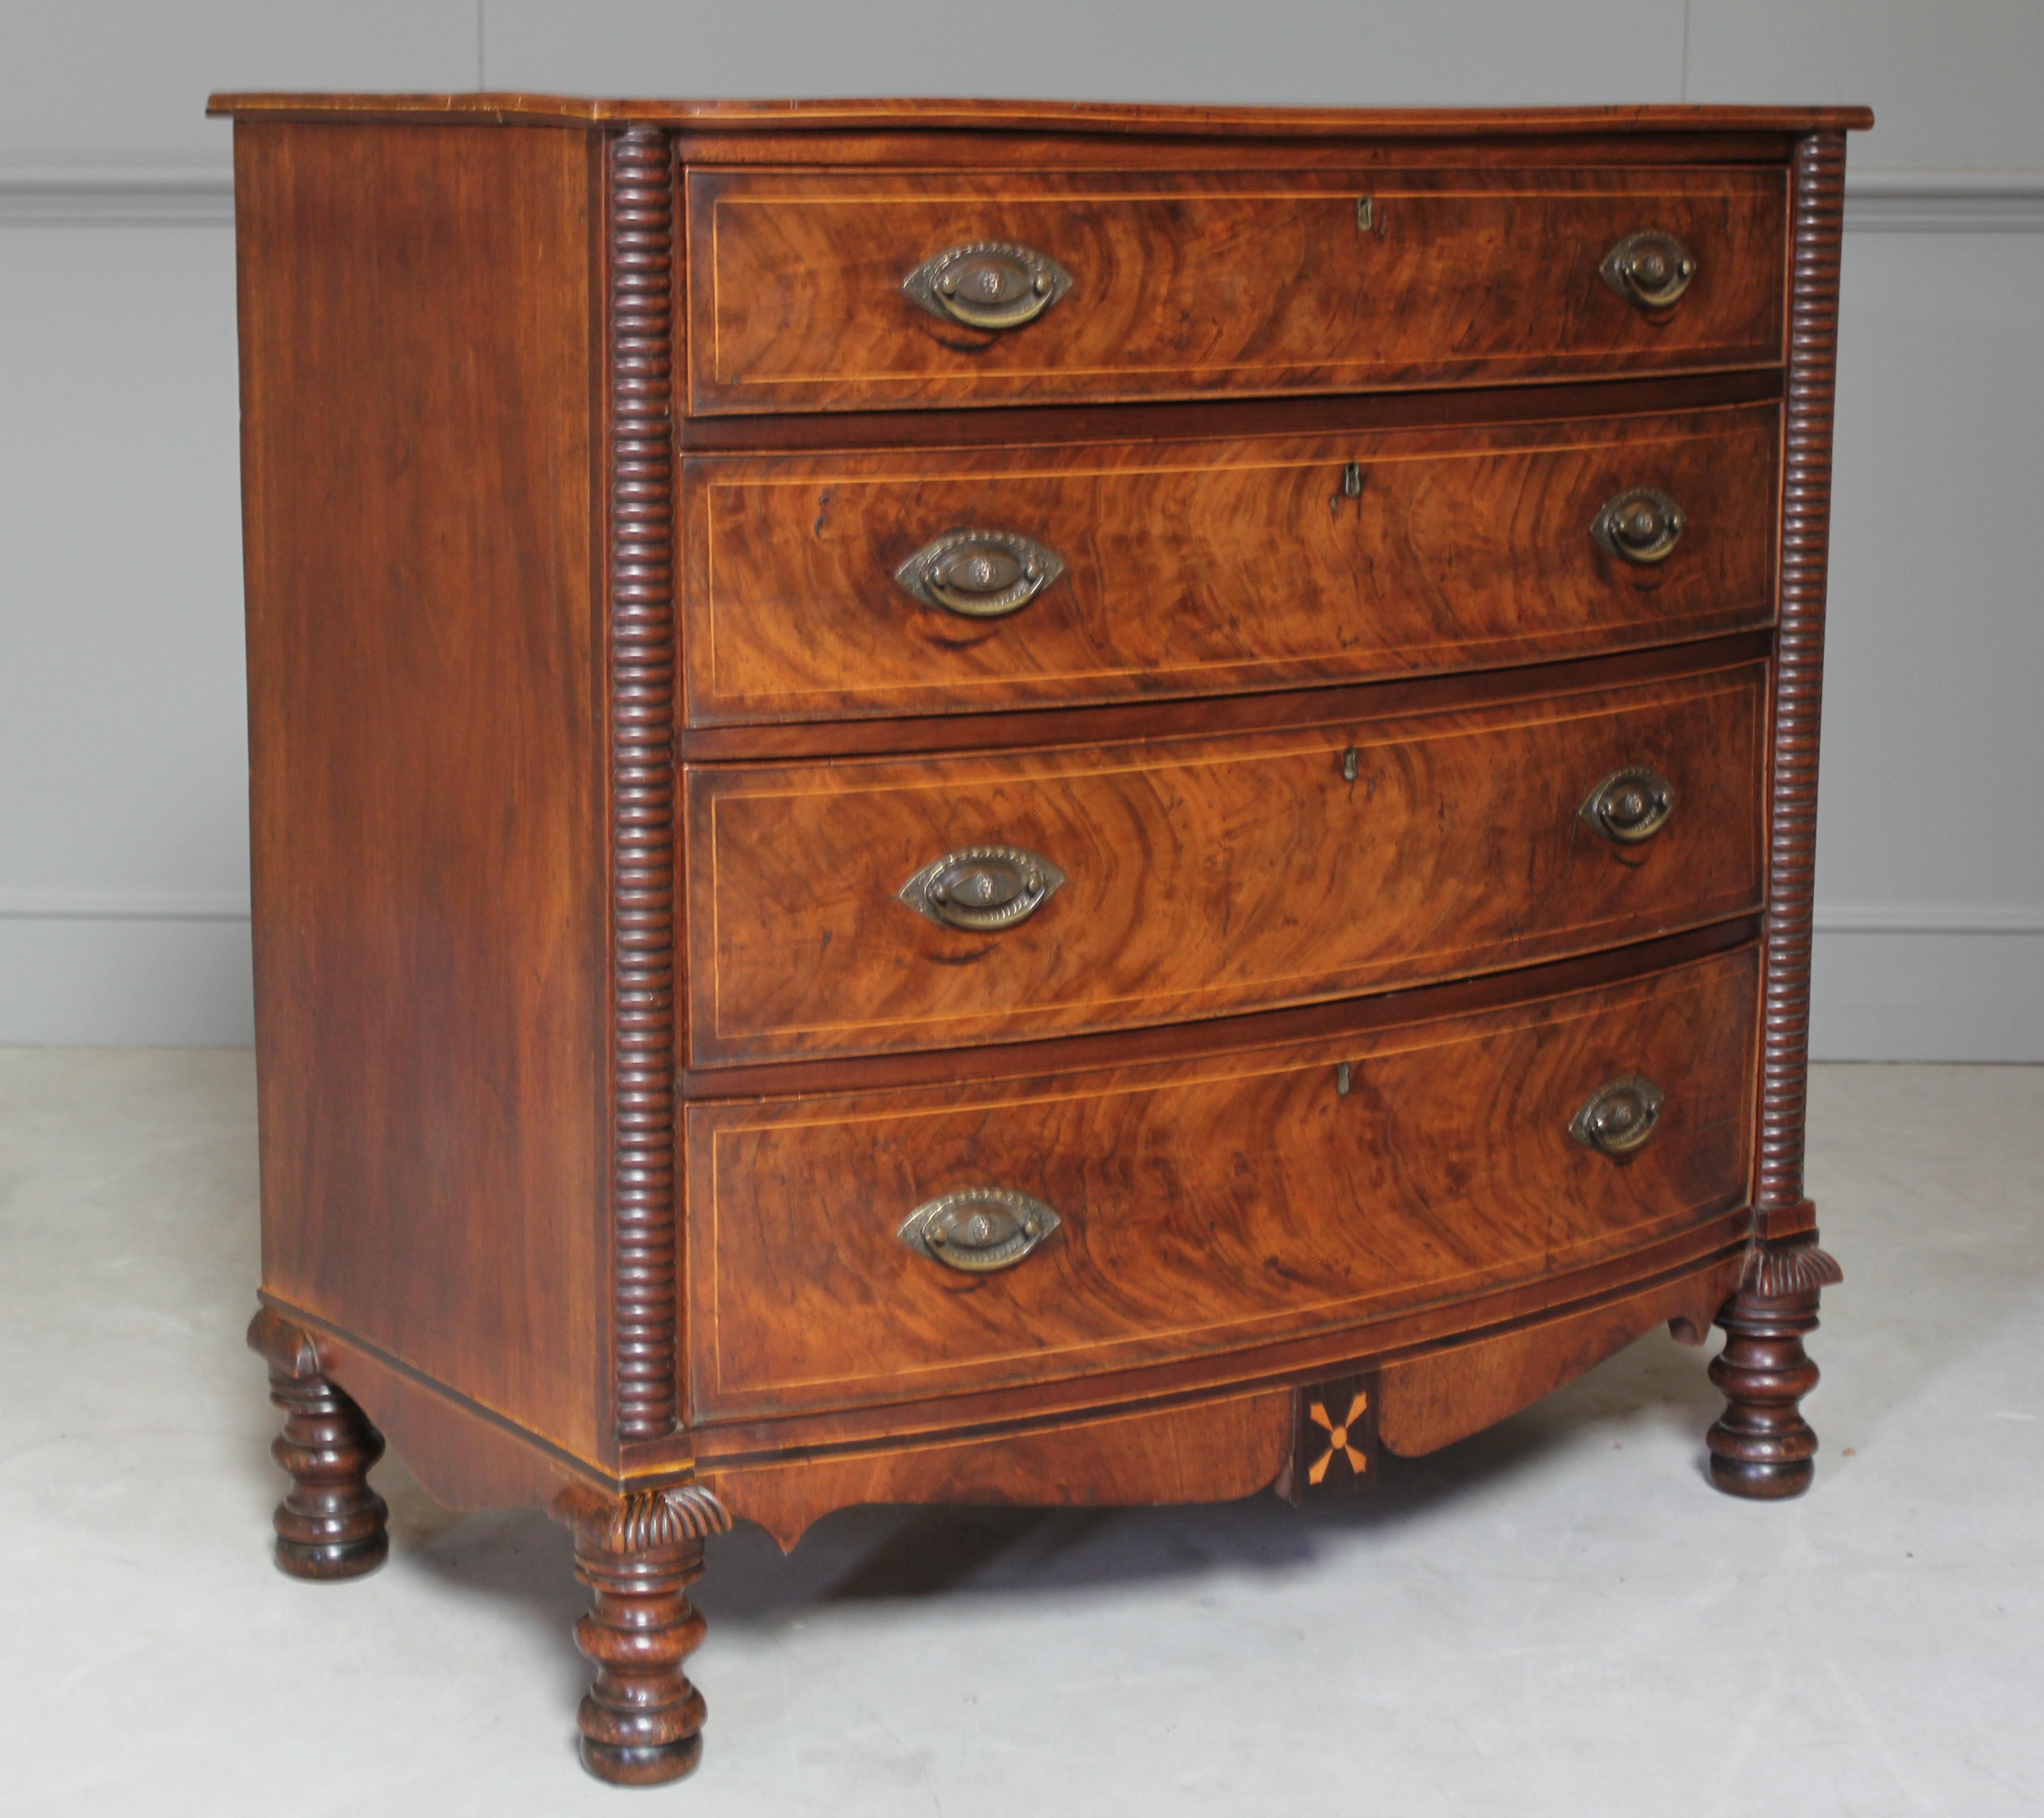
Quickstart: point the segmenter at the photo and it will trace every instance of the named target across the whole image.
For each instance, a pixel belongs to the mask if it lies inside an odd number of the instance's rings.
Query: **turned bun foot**
[[[1755,1499],[1781,1499],[1800,1495],[1812,1482],[1818,1437],[1800,1413],[1800,1403],[1819,1381],[1819,1371],[1804,1348],[1804,1336],[1817,1328],[1819,1290],[1842,1279],[1836,1263],[1823,1252],[1808,1245],[1791,1250],[1755,1252],[1739,1290],[1719,1313],[1716,1321],[1727,1333],[1727,1344],[1709,1367],[1710,1378],[1727,1397],[1727,1408],[1708,1433],[1712,1481],[1727,1494]]]
[[[571,1497],[561,1512],[574,1526],[576,1574],[594,1593],[591,1609],[574,1627],[574,1643],[597,1670],[578,1711],[580,1759],[590,1774],[615,1785],[644,1785],[676,1780],[692,1772],[700,1760],[705,1702],[683,1670],[683,1662],[701,1643],[707,1625],[685,1594],[703,1571],[703,1540],[709,1532],[728,1530],[731,1518],[709,1492],[694,1485],[632,1494],[614,1503],[592,1495]]]
[[[316,1351],[309,1337],[264,1309],[250,1326],[248,1341],[270,1364],[271,1399],[286,1415],[282,1433],[271,1446],[271,1456],[292,1480],[292,1488],[274,1513],[275,1563],[279,1570],[296,1578],[326,1581],[358,1578],[375,1570],[388,1556],[387,1505],[367,1482],[367,1474],[384,1452],[384,1440],[347,1393],[319,1371]]]

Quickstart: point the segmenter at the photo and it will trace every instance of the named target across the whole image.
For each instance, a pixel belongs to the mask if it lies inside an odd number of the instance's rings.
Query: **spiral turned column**
[[[609,420],[609,555],[613,1021],[615,1398],[617,1436],[625,1441],[657,1440],[672,1432],[677,1418],[674,1114],[674,688],[672,404],[674,210],[672,155],[665,132],[637,128],[612,136],[609,152],[608,407]]]
[[[1792,278],[1785,407],[1779,621],[1774,650],[1766,911],[1763,939],[1762,1048],[1753,1238],[1736,1291],[1717,1316],[1728,1340],[1710,1372],[1729,1404],[1708,1436],[1712,1482],[1729,1494],[1765,1499],[1796,1496],[1810,1485],[1817,1441],[1799,1406],[1819,1379],[1802,1341],[1817,1325],[1819,1291],[1842,1279],[1837,1262],[1816,1246],[1815,1210],[1803,1191],[1819,734],[1828,550],[1831,467],[1845,150],[1843,134],[1819,132],[1800,140],[1792,169]]]

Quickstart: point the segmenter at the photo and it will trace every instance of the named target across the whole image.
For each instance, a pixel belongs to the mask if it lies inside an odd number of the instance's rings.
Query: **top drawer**
[[[1781,359],[1785,194],[1778,171],[1719,170],[1121,174],[698,171],[688,176],[690,407],[698,414],[1311,392],[1678,371],[1771,363]]]

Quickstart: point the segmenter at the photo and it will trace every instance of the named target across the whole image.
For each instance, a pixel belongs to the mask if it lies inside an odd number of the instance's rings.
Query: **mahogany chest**
[[[870,1500],[1127,1504],[1331,1491],[1497,1421],[1662,1322],[1691,1341],[1723,1325],[1712,1474],[1735,1494],[1792,1496],[1811,1479],[1805,1336],[1837,1275],[1800,1185],[1812,874],[1843,143],[1864,110],[1664,108],[1424,114],[951,103],[605,103],[532,97],[218,97],[236,130],[263,1253],[256,1345],[285,1416],[278,1563],[309,1578],[367,1571],[388,1544],[369,1472],[388,1437],[432,1494],[456,1507],[536,1502],[572,1525],[595,1682],[579,1713],[586,1765],[617,1782],[672,1779],[696,1762],[704,1705],[684,1674],[705,1538],[743,1516],[790,1545],[824,1512]]]

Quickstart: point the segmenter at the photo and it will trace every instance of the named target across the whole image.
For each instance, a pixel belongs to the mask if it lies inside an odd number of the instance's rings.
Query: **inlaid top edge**
[[[761,100],[616,99],[491,92],[435,94],[227,92],[209,97],[207,113],[240,118],[440,118],[490,123],[667,125],[736,132],[874,128],[1164,135],[1425,138],[1478,132],[1538,135],[1593,132],[1792,132],[1867,130],[1874,122],[1868,107],[1669,104],[1524,108],[1308,108],[932,98]]]

